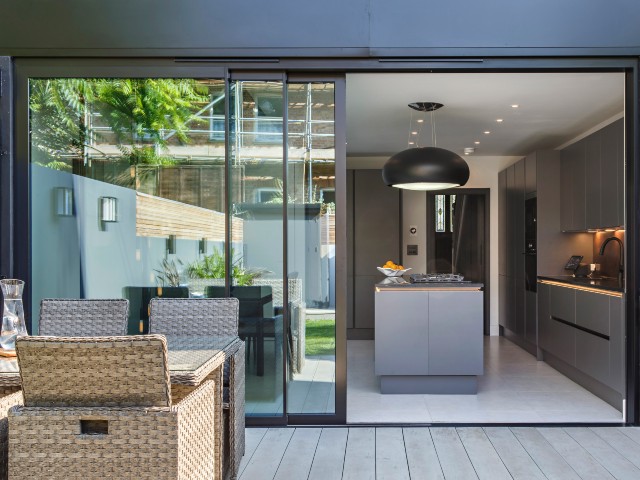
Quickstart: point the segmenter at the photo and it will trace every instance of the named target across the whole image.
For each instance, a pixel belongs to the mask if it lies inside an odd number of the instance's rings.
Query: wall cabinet
[[[580,372],[623,395],[624,395],[624,335],[623,298],[605,293],[578,290],[568,287],[538,283],[538,299],[539,347],[545,352],[573,367]],[[573,378],[580,383],[580,379]]]
[[[624,120],[620,119],[562,150],[561,155],[561,227],[562,231],[585,231],[589,229],[616,227],[624,224]]]

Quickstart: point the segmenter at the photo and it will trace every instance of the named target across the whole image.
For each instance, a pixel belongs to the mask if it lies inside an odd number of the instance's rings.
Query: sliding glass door
[[[233,296],[240,300],[239,334],[246,342],[246,413],[252,423],[281,424],[297,421],[335,423],[344,409],[344,372],[337,350],[340,342],[336,322],[347,289],[340,289],[341,248],[340,207],[344,193],[336,179],[344,178],[344,127],[336,129],[337,84],[344,100],[344,82],[341,78],[292,80],[283,72],[245,75],[218,68],[161,66],[154,68],[67,65],[46,68],[27,60],[18,67],[18,158],[25,159],[20,168],[18,216],[25,221],[26,249],[17,255],[28,286],[27,301],[32,334],[38,332],[39,302],[44,298],[127,298],[130,304],[129,335],[149,332],[149,302],[152,297],[203,298]],[[339,157],[343,169],[335,168]],[[305,415],[322,415],[318,420]]]
[[[231,295],[240,299],[240,335],[247,341],[246,410],[248,416],[257,417],[297,414],[335,414],[336,330],[335,216],[336,212],[335,87],[333,82],[286,82],[283,80],[235,80],[230,83],[229,150],[229,181],[231,238],[230,249]]]

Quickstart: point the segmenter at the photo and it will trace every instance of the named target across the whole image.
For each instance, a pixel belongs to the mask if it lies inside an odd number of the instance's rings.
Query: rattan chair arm
[[[212,409],[215,402],[217,389],[214,380],[205,380],[188,395],[178,402],[172,405],[171,409],[181,415],[189,415],[201,409]]]

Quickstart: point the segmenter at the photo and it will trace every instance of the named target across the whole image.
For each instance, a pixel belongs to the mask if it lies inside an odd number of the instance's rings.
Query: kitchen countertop
[[[475,289],[473,290],[483,289],[484,285],[483,283],[479,283],[466,281],[458,282],[435,282],[411,283],[401,277],[389,277],[374,285],[376,288],[391,289],[438,289],[445,289],[449,290],[454,289]]]
[[[575,277],[571,275],[561,276],[547,276],[539,275],[538,279],[558,282],[570,285],[581,286],[601,290],[619,292],[624,292],[624,287],[620,283],[617,278],[605,277],[601,278]]]

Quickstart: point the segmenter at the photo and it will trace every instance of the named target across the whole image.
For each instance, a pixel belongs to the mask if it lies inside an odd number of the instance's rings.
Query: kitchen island
[[[383,282],[375,285],[375,372],[380,378],[381,393],[412,394],[477,394],[477,375],[483,375],[483,284],[466,282],[428,283],[395,283]]]

